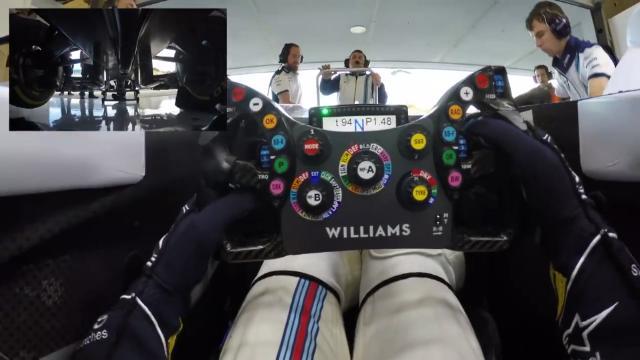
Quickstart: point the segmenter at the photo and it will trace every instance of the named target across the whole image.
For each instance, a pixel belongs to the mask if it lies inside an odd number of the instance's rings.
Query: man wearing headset
[[[328,95],[339,92],[339,104],[372,103],[374,99],[373,92],[377,86],[378,91],[378,104],[386,104],[387,100],[387,94],[383,83],[379,74],[374,72],[369,76],[362,73],[341,74],[337,75],[332,78],[329,64],[325,64],[321,68],[323,72],[320,86],[320,90],[323,95]],[[354,50],[344,62],[345,68],[368,68],[370,62],[361,50]]]
[[[574,100],[594,96],[602,95],[615,67],[614,62],[601,46],[579,39],[571,34],[571,28],[569,20],[559,5],[549,1],[541,1],[536,4],[527,17],[525,23],[527,29],[535,40],[536,46],[553,58],[552,65],[558,74],[558,87],[555,92],[558,97]]]
[[[541,104],[552,103],[558,103],[561,99],[555,94],[555,89],[549,80],[553,77],[547,66],[542,64],[536,66],[534,69],[534,74],[533,79],[539,85],[525,93],[520,95],[514,99],[515,104],[520,107],[521,106]]]
[[[302,89],[300,80],[298,74],[299,65],[303,62],[303,57],[299,45],[292,43],[286,43],[283,47],[279,55],[280,68],[273,74],[269,85],[273,101],[282,104],[301,104]]]

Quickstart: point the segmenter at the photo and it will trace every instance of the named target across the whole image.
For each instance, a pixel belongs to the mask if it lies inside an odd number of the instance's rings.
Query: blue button
[[[277,151],[279,151],[283,149],[286,145],[286,138],[282,135],[279,134],[274,136],[271,140],[271,144],[273,148]]]
[[[465,151],[467,150],[467,146],[462,144],[458,146],[458,150],[461,151]]]
[[[442,131],[442,135],[443,139],[447,142],[454,142],[456,138],[457,134],[457,133],[456,129],[451,126],[446,126]]]
[[[458,140],[458,143],[461,144],[466,144],[466,140],[462,137],[461,136]]]
[[[263,144],[260,148],[259,154],[261,167],[267,169],[265,168],[270,168],[271,164],[270,157],[270,151],[268,146]]]
[[[504,96],[505,90],[505,81],[502,75],[496,74],[494,76],[494,85],[496,93],[497,96],[500,97]]]

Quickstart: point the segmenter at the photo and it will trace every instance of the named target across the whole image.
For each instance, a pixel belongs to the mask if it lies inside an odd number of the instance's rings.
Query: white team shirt
[[[288,91],[292,103],[296,104],[300,104],[302,95],[301,87],[301,83],[297,72],[289,71],[287,69],[283,69],[282,71],[273,78],[270,85],[271,87],[271,91],[277,95],[281,94]]]
[[[584,41],[572,36],[569,40],[561,57],[554,57],[553,62],[553,66],[556,70],[558,74],[557,78],[558,86],[556,89],[556,95],[560,97],[576,100],[588,97],[588,83],[591,78],[603,76],[609,78],[613,73],[615,66],[610,57],[599,45]]]
[[[374,103],[372,78],[370,74],[356,76],[354,75],[340,74],[339,100],[339,104],[354,104],[358,103],[363,104],[369,103],[370,104]]]

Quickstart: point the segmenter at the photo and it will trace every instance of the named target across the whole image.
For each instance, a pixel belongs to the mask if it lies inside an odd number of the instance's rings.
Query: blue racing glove
[[[178,218],[167,234],[159,242],[152,256],[146,265],[146,272],[160,284],[168,290],[178,295],[188,295],[192,289],[201,279],[207,268],[210,257],[223,238],[225,226],[249,213],[256,205],[256,199],[252,193],[230,193],[230,194],[214,201],[199,211],[195,208],[195,196],[188,204],[184,205]]]
[[[480,116],[468,123],[465,129],[467,135],[477,137],[487,145],[506,155],[523,188],[528,206],[536,216],[541,229],[541,245],[552,264],[552,281],[557,294],[558,308],[557,320],[562,333],[562,340],[571,359],[640,359],[640,267],[628,250],[594,208],[592,202],[586,194],[579,178],[570,168],[559,150],[548,135],[528,124],[525,132],[504,118]]]
[[[242,217],[254,208],[256,201],[253,194],[234,192],[215,200],[200,209],[196,204],[202,203],[202,197],[195,196],[181,208],[179,216],[169,231],[159,242],[151,257],[145,266],[145,273],[130,288],[127,294],[121,296],[120,300],[110,312],[101,316],[93,326],[89,336],[82,340],[73,358],[78,359],[159,359],[169,357],[175,338],[182,324],[180,319],[188,309],[191,290],[203,277],[208,267],[210,258],[223,239],[225,227],[234,221]]]

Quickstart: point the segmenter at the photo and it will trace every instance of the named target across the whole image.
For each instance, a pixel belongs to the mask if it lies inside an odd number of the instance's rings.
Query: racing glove
[[[497,115],[493,117],[480,116],[467,123],[465,130],[468,135],[477,137],[488,146],[504,153],[522,186],[528,206],[536,217],[541,229],[541,246],[551,261],[552,269],[552,279],[558,303],[557,319],[565,348],[572,359],[625,359],[640,358],[640,267],[626,247],[594,208],[593,203],[586,194],[579,178],[572,170],[548,134],[526,123],[527,129],[523,131],[508,120]]]
[[[115,307],[108,313],[99,317],[88,336],[82,340],[73,358],[78,359],[161,359],[169,357],[177,334],[181,328],[181,316],[188,310],[190,291],[203,277],[207,269],[210,257],[224,236],[224,230],[227,225],[243,216],[253,209],[256,200],[252,194],[233,192],[201,208],[196,205],[203,200],[195,196],[182,208],[177,219],[168,232],[159,242],[145,266],[144,274],[132,285],[127,294],[122,295]]]

